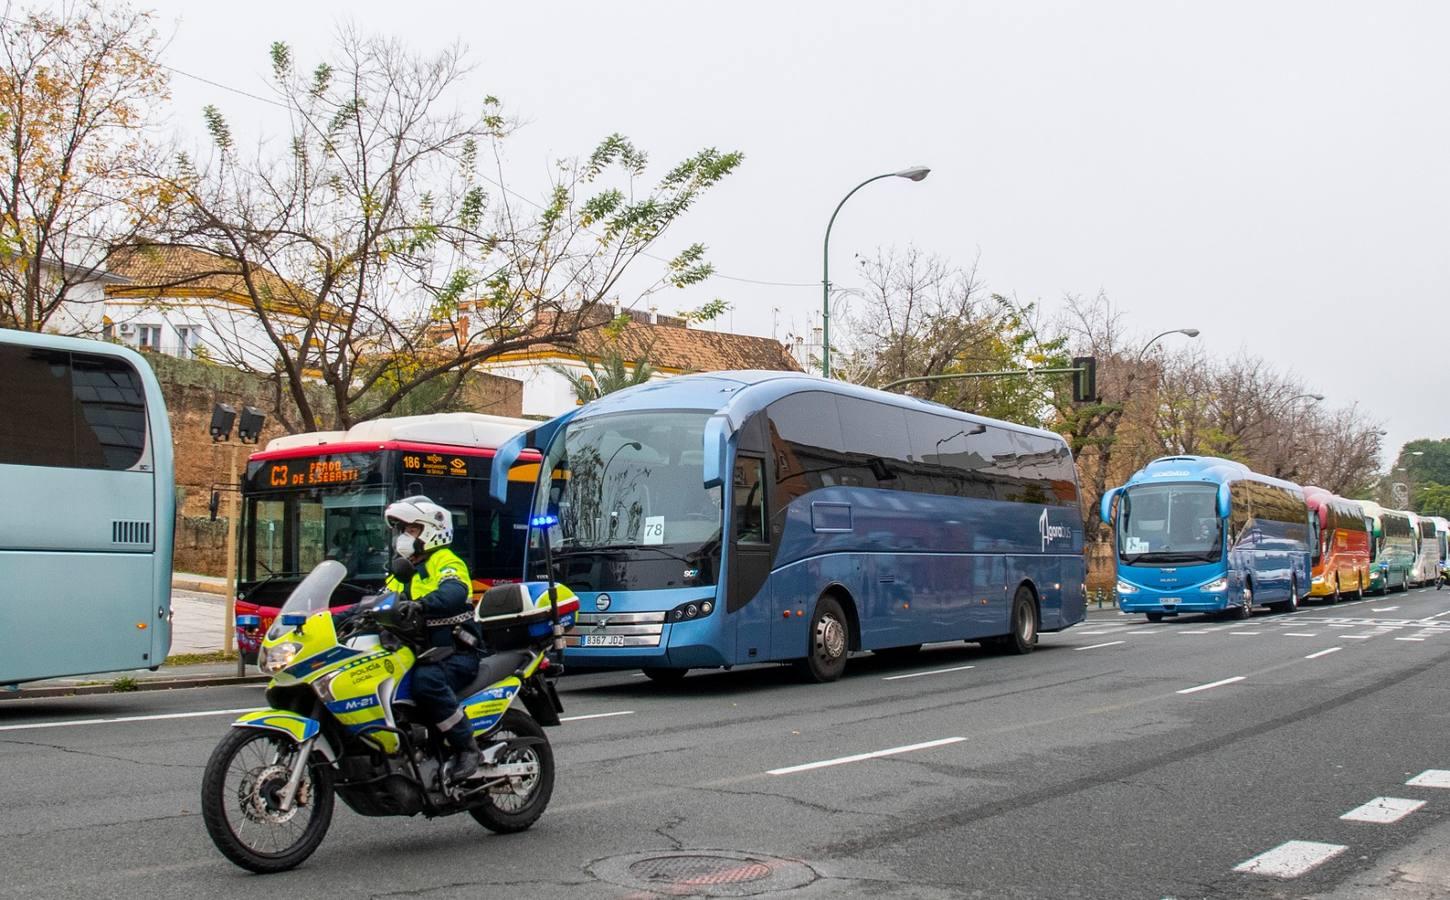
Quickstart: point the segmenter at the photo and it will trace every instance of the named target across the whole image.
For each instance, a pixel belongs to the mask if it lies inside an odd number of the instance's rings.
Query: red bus
[[[1372,554],[1371,522],[1358,502],[1341,497],[1319,487],[1309,486],[1304,488],[1306,502],[1310,510],[1313,548],[1310,597],[1328,598],[1329,603],[1338,603],[1346,593],[1358,599],[1369,589]]]
[[[494,448],[537,422],[471,413],[448,413],[368,421],[345,431],[315,432],[277,438],[249,458],[243,484],[236,615],[261,617],[260,628],[238,629],[239,646],[246,658],[254,658],[259,639],[296,583],[324,559],[337,559],[347,566],[347,578],[337,600],[344,605],[382,589],[391,555],[389,531],[382,514],[387,505],[402,497],[423,494],[452,511],[455,534],[453,548],[469,565],[475,597],[493,583],[521,579],[530,502],[538,470],[538,454],[523,456],[509,472],[505,502],[492,499],[489,481]]]

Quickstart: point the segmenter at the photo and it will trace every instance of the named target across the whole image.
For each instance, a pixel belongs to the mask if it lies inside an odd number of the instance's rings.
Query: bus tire
[[[1333,593],[1329,596],[1329,605],[1336,605],[1340,603],[1342,599],[1340,582],[1337,576],[1336,576]]]
[[[839,602],[827,593],[817,600],[810,620],[806,657],[795,661],[796,669],[805,680],[816,683],[824,683],[839,679],[845,669],[850,643],[849,624]]]
[[[1229,618],[1240,620],[1247,620],[1252,618],[1253,596],[1253,588],[1251,582],[1246,582],[1243,591],[1243,602],[1241,606],[1237,606],[1232,608],[1229,613]]]
[[[1038,640],[1038,618],[1035,597],[1031,589],[1022,584],[1017,590],[1013,600],[1010,633],[1003,639],[1002,646],[1007,652],[1020,655],[1029,653],[1034,650]]]
[[[663,684],[678,684],[688,672],[688,668],[643,667],[641,671],[651,681]]]
[[[1147,613],[1146,617],[1149,623],[1159,623],[1163,621],[1165,616],[1163,613]]]

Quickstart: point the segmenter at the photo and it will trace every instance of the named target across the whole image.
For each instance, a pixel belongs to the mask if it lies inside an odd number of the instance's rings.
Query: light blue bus
[[[168,653],[171,637],[170,589],[175,505],[171,433],[159,385],[147,362],[135,351],[109,343],[0,329],[0,490],[6,513],[0,517],[0,685],[50,677],[158,667]]]
[[[838,679],[852,650],[910,653],[928,641],[986,641],[1023,654],[1034,647],[1039,632],[1065,629],[1085,617],[1082,521],[1073,459],[1060,435],[974,416],[916,399],[795,373],[736,371],[678,377],[614,393],[518,436],[495,455],[494,485],[526,445],[545,452],[535,499],[536,519],[558,518],[550,537],[557,578],[580,595],[583,613],[565,652],[566,662],[587,667],[641,668],[654,679],[676,679],[692,668],[792,660],[811,681]],[[536,538],[527,562],[530,578],[545,574]]]
[[[1134,474],[1125,485],[1106,492],[1099,508],[1103,521],[1115,525],[1118,603],[1124,613],[1144,613],[1151,622],[1184,612],[1225,613],[1248,619],[1257,604],[1291,612],[1311,586],[1311,524],[1303,490],[1295,484],[1255,473],[1240,463],[1212,457],[1176,456],[1156,459]]]

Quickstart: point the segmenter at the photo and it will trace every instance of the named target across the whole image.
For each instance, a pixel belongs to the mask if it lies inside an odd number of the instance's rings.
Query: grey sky
[[[395,34],[418,50],[433,50],[456,37],[470,45],[477,68],[469,87],[497,95],[528,124],[508,144],[511,185],[525,193],[543,188],[550,159],[583,153],[610,131],[630,135],[663,167],[704,145],[745,151],[746,164],[692,211],[664,249],[701,239],[725,276],[816,285],[780,288],[721,279],[658,299],[666,312],[720,296],[734,303],[733,329],[762,334],[806,328],[819,312],[821,238],[832,207],[849,188],[868,176],[922,162],[934,170],[924,183],[884,180],[854,196],[832,233],[833,281],[850,287],[852,254],[908,242],[968,264],[980,252],[980,273],[991,289],[1057,309],[1064,294],[1106,291],[1145,337],[1168,328],[1198,326],[1205,349],[1223,357],[1244,349],[1291,369],[1335,406],[1353,403],[1385,424],[1391,454],[1407,439],[1450,435],[1450,315],[1450,72],[1445,64],[1450,5],[1430,2],[802,3],[251,3],[241,6],[145,1],[175,34],[165,60],[180,70],[264,94],[268,43],[286,39],[306,66],[326,49],[338,21]],[[222,105],[244,143],[271,119],[264,105],[179,76],[173,81],[175,123],[195,137],[204,103]]]

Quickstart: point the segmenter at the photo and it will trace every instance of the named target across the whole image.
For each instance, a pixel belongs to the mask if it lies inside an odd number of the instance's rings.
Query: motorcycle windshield
[[[281,608],[276,621],[269,633],[269,637],[276,637],[291,628],[282,624],[286,616],[299,614],[305,616],[328,609],[334,592],[346,577],[347,569],[342,562],[335,560],[324,560],[297,585]]]

